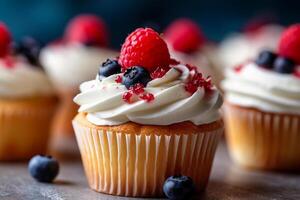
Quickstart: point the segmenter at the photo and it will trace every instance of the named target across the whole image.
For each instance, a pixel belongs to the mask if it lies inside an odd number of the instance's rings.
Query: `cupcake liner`
[[[157,197],[163,195],[163,184],[167,177],[180,174],[190,176],[194,180],[199,191],[205,189],[209,176],[216,148],[223,130],[222,126],[213,129],[195,133],[190,133],[183,129],[181,134],[166,134],[154,130],[143,128],[141,132],[123,131],[104,130],[95,126],[89,126],[80,122],[75,118],[73,123],[86,174],[90,187],[94,190],[104,193],[122,196],[145,197]],[[168,129],[168,133],[172,133],[172,129]]]
[[[300,116],[287,114],[269,113],[250,108],[245,108],[233,105],[232,105],[227,102],[225,106],[225,114],[226,136],[229,144],[230,154],[235,161],[243,166],[261,169],[278,170],[300,170],[300,145],[298,144],[300,140]]]
[[[1,99],[0,102],[0,161],[12,161],[29,159],[36,154],[42,154],[46,152],[51,122],[55,109],[58,100],[54,97],[41,97],[39,98],[31,98],[19,100],[6,99],[6,100]]]

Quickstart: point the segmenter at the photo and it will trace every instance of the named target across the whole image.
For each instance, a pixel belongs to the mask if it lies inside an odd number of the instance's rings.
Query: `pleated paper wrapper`
[[[270,170],[300,170],[300,116],[296,115],[263,112],[255,109],[239,107],[226,102],[225,109],[225,119],[226,135],[229,145],[230,154],[235,161],[240,164],[247,167]]]
[[[37,154],[44,154],[47,149],[48,140],[50,135],[50,127],[57,103],[57,99],[53,97],[42,97],[37,99],[13,100],[0,100],[0,161],[15,161],[28,159]]]
[[[121,196],[144,197],[158,197],[163,195],[163,184],[167,177],[180,174],[190,176],[195,181],[198,191],[204,190],[208,181],[215,152],[218,142],[223,132],[223,125],[213,130],[194,134],[186,133],[182,129],[182,134],[174,134],[164,135],[159,133],[155,134],[151,133],[135,133],[117,132],[101,130],[94,127],[88,127],[78,122],[75,117],[73,123],[83,162],[84,167],[89,184],[93,190],[104,193]]]

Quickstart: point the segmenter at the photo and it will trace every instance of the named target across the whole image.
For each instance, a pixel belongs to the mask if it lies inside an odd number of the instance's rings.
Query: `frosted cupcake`
[[[73,149],[64,149],[68,146],[72,146],[72,141],[74,141],[73,132],[71,121],[76,114],[78,108],[72,101],[75,95],[78,91],[79,84],[84,81],[92,79],[97,72],[99,63],[103,62],[108,58],[112,58],[116,56],[116,52],[112,50],[108,49],[108,36],[107,29],[103,21],[99,18],[93,15],[81,15],[71,20],[66,29],[64,37],[61,41],[50,44],[44,48],[41,54],[41,61],[52,81],[60,97],[61,103],[55,118],[54,127],[54,135],[53,139],[54,147],[58,152],[67,153],[72,153]],[[70,145],[65,145],[66,141],[70,143]]]
[[[192,65],[198,66],[200,72],[207,76],[211,76],[213,83],[218,84],[221,78],[215,66],[215,60],[216,46],[212,43],[207,40],[204,35],[200,27],[196,23],[189,19],[185,18],[181,18],[176,20],[169,25],[164,32],[164,37],[169,47],[171,56],[172,57],[183,62],[184,63],[188,63]]]
[[[268,24],[256,28],[252,28],[242,33],[233,33],[222,42],[221,43],[218,50],[219,66],[219,71],[225,72],[226,68],[232,68],[242,63],[247,60],[255,59],[258,54],[263,50],[268,49],[274,51],[277,47],[279,38],[284,28],[282,26],[274,24]]]
[[[3,23],[0,23],[0,90],[0,161],[7,160],[11,161],[28,159],[37,154],[44,154],[47,148],[50,126],[57,102],[54,92],[50,82],[41,68],[28,62],[29,58],[33,58],[32,53],[35,47],[22,44],[22,52],[20,48],[14,55],[9,55],[11,38],[7,29]]]
[[[151,197],[162,196],[163,183],[168,176],[179,174],[188,175],[195,181],[198,191],[204,190],[208,180],[216,148],[220,137],[223,131],[223,124],[218,111],[222,103],[222,99],[217,89],[211,85],[210,80],[205,78],[193,67],[174,62],[170,57],[166,44],[155,31],[149,28],[144,29],[140,28],[129,35],[122,47],[119,60],[112,60],[104,64],[95,80],[85,82],[80,86],[81,92],[73,100],[80,105],[79,113],[73,121],[75,131],[88,181],[91,188],[99,192],[122,196],[145,197]]]
[[[255,61],[250,61],[239,67],[228,71],[226,79],[223,83],[223,87],[226,93],[224,110],[226,125],[226,134],[228,141],[231,154],[234,160],[241,165],[254,168],[272,170],[300,170],[300,149],[297,141],[300,141],[300,78],[299,74],[300,52],[300,25],[295,25],[287,29],[283,34],[280,40],[278,51],[278,55],[271,51],[262,51]]]

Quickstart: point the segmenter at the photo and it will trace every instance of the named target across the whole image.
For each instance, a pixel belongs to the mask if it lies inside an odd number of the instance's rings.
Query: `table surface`
[[[270,172],[252,171],[240,168],[234,165],[230,160],[225,144],[221,143],[218,148],[209,184],[206,191],[201,198],[207,200],[224,199],[224,200],[247,199],[263,200],[268,199],[276,200],[279,199],[300,199],[300,174],[286,174]],[[37,199],[62,200],[110,200],[114,199],[121,200],[138,200],[135,198],[118,197],[96,193],[88,188],[82,167],[81,162],[77,161],[69,162],[70,161],[61,163],[61,170],[59,175],[54,184],[45,184],[36,182],[28,175],[26,163],[0,163],[0,200],[33,200]]]

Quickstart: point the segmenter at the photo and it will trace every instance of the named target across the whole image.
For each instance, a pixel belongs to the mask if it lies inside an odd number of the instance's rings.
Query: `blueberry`
[[[271,69],[273,68],[273,64],[277,56],[275,53],[268,51],[262,51],[257,58],[255,62],[256,62],[256,64],[262,67],[266,68]]]
[[[112,75],[115,74],[121,73],[121,66],[119,65],[117,60],[114,60],[108,59],[103,63],[102,64],[102,65],[99,70],[99,75],[102,76],[107,77]]]
[[[133,66],[135,67],[128,68],[125,72],[123,76],[122,82],[126,87],[128,89],[132,86],[133,86],[138,83],[142,84],[145,88],[149,81],[151,81],[151,77],[148,71],[142,67],[138,66]]]
[[[165,182],[163,188],[164,193],[168,199],[175,200],[184,200],[189,198],[192,197],[195,192],[195,186],[191,178],[186,176],[170,176]]]
[[[12,47],[14,54],[18,54],[22,55],[27,59],[29,63],[35,66],[40,66],[39,59],[39,55],[41,48],[41,44],[31,37],[23,37],[19,43],[14,43],[13,42]]]
[[[45,182],[49,183],[53,181],[58,174],[59,170],[59,166],[58,161],[50,156],[46,156],[36,155],[38,156],[34,156],[30,161],[28,166],[29,172],[33,178],[40,182]]]
[[[294,61],[291,60],[287,58],[283,57],[279,57],[275,60],[274,65],[274,71],[279,72],[277,73],[282,73],[287,74],[292,73],[294,71],[295,65]]]

